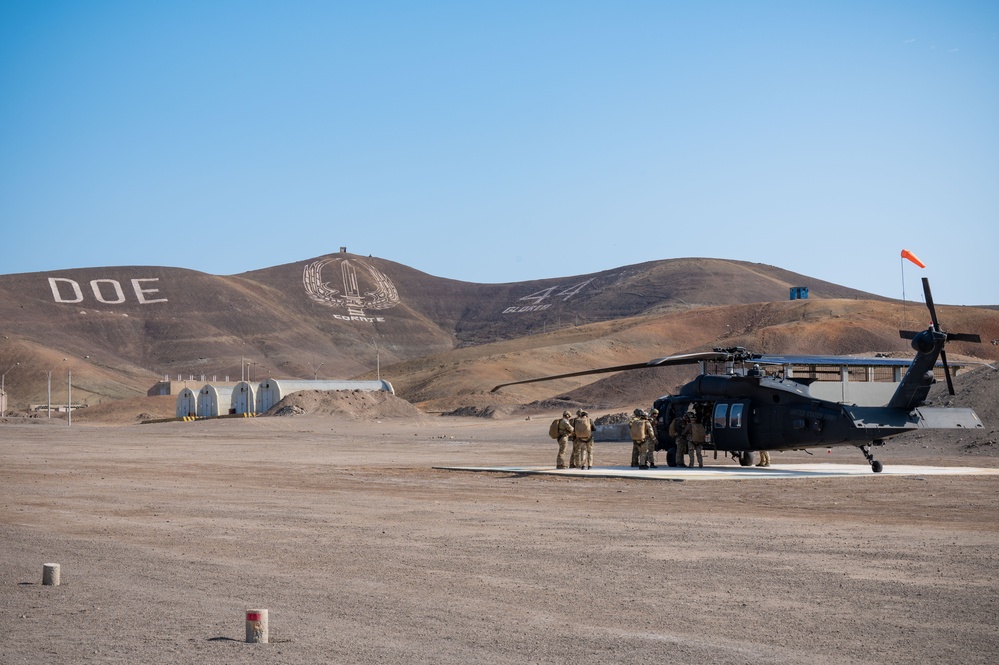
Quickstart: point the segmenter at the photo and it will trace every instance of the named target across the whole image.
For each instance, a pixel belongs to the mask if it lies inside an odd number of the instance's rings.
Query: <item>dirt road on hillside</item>
[[[554,464],[555,449],[543,422],[429,418],[416,426],[397,420],[346,423],[329,418],[300,416],[113,427],[0,425],[0,662],[5,663],[526,663],[612,662],[631,663],[992,663],[999,652],[999,523],[995,513],[999,476],[864,477],[816,480],[656,481],[543,477],[438,471],[440,465]],[[926,443],[878,451],[884,463],[998,464],[999,459],[944,458]],[[252,607],[269,609],[271,644],[244,643],[244,612]],[[599,444],[595,464],[621,464],[630,456],[630,444]],[[60,563],[62,585],[42,586],[42,565]],[[858,451],[837,449],[827,458],[836,462],[861,462]],[[775,462],[815,461],[801,454],[784,454]]]

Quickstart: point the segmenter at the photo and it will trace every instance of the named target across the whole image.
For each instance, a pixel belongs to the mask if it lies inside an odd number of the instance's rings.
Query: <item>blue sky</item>
[[[701,255],[766,263],[885,296],[902,297],[901,249],[909,248],[928,265],[904,270],[906,296],[920,297],[919,276],[929,276],[938,303],[999,304],[999,2],[748,2],[478,2],[30,1],[0,1],[0,274],[112,265],[158,265],[232,274],[310,258],[340,249],[390,259],[438,276],[474,282],[510,282],[581,274],[649,260]]]

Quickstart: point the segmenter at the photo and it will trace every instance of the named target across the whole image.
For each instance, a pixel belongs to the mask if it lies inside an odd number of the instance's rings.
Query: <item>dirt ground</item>
[[[859,477],[812,480],[665,481],[567,478],[434,470],[434,466],[553,464],[556,451],[544,420],[425,417],[416,425],[402,417],[360,421],[305,415],[108,427],[82,424],[0,424],[0,663],[526,663],[610,662],[631,663],[993,663],[999,650],[999,520],[995,512],[998,476]],[[876,450],[882,462],[999,467],[996,456],[937,446],[926,440]],[[268,608],[271,644],[245,644],[245,610]],[[597,445],[596,466],[627,463],[631,443]],[[60,563],[62,585],[41,585],[43,563]],[[835,449],[823,460],[863,463],[855,449]],[[774,455],[775,464],[816,460],[801,453]]]

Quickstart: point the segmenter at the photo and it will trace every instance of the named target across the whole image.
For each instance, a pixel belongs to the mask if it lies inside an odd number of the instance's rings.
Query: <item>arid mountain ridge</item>
[[[338,253],[227,277],[165,267],[111,267],[0,275],[0,372],[18,363],[5,377],[11,409],[46,401],[48,371],[65,396],[67,371],[73,371],[73,401],[91,403],[141,395],[160,378],[194,377],[194,386],[210,380],[275,377],[339,379],[380,376],[392,382],[400,396],[430,408],[527,402],[578,389],[580,399],[625,403],[648,391],[661,395],[663,384],[683,380],[678,370],[658,370],[608,378],[534,385],[500,394],[488,393],[489,387],[506,380],[616,364],[716,346],[745,346],[761,352],[855,353],[908,351],[897,329],[925,327],[925,308],[919,303],[900,303],[763,264],[703,258],[668,259],[589,274],[505,284],[476,284],[436,277],[385,259]],[[940,307],[948,329],[979,332],[985,340],[999,338],[999,312],[985,308]],[[955,351],[995,361],[997,346],[962,344]],[[808,286],[809,299],[789,301],[789,288]]]

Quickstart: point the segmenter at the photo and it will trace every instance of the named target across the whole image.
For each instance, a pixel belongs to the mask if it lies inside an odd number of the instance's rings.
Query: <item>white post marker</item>
[[[54,563],[45,563],[43,566],[43,579],[42,584],[48,586],[56,586],[60,585],[60,564]]]
[[[246,643],[268,643],[268,609],[251,609],[246,611]]]

